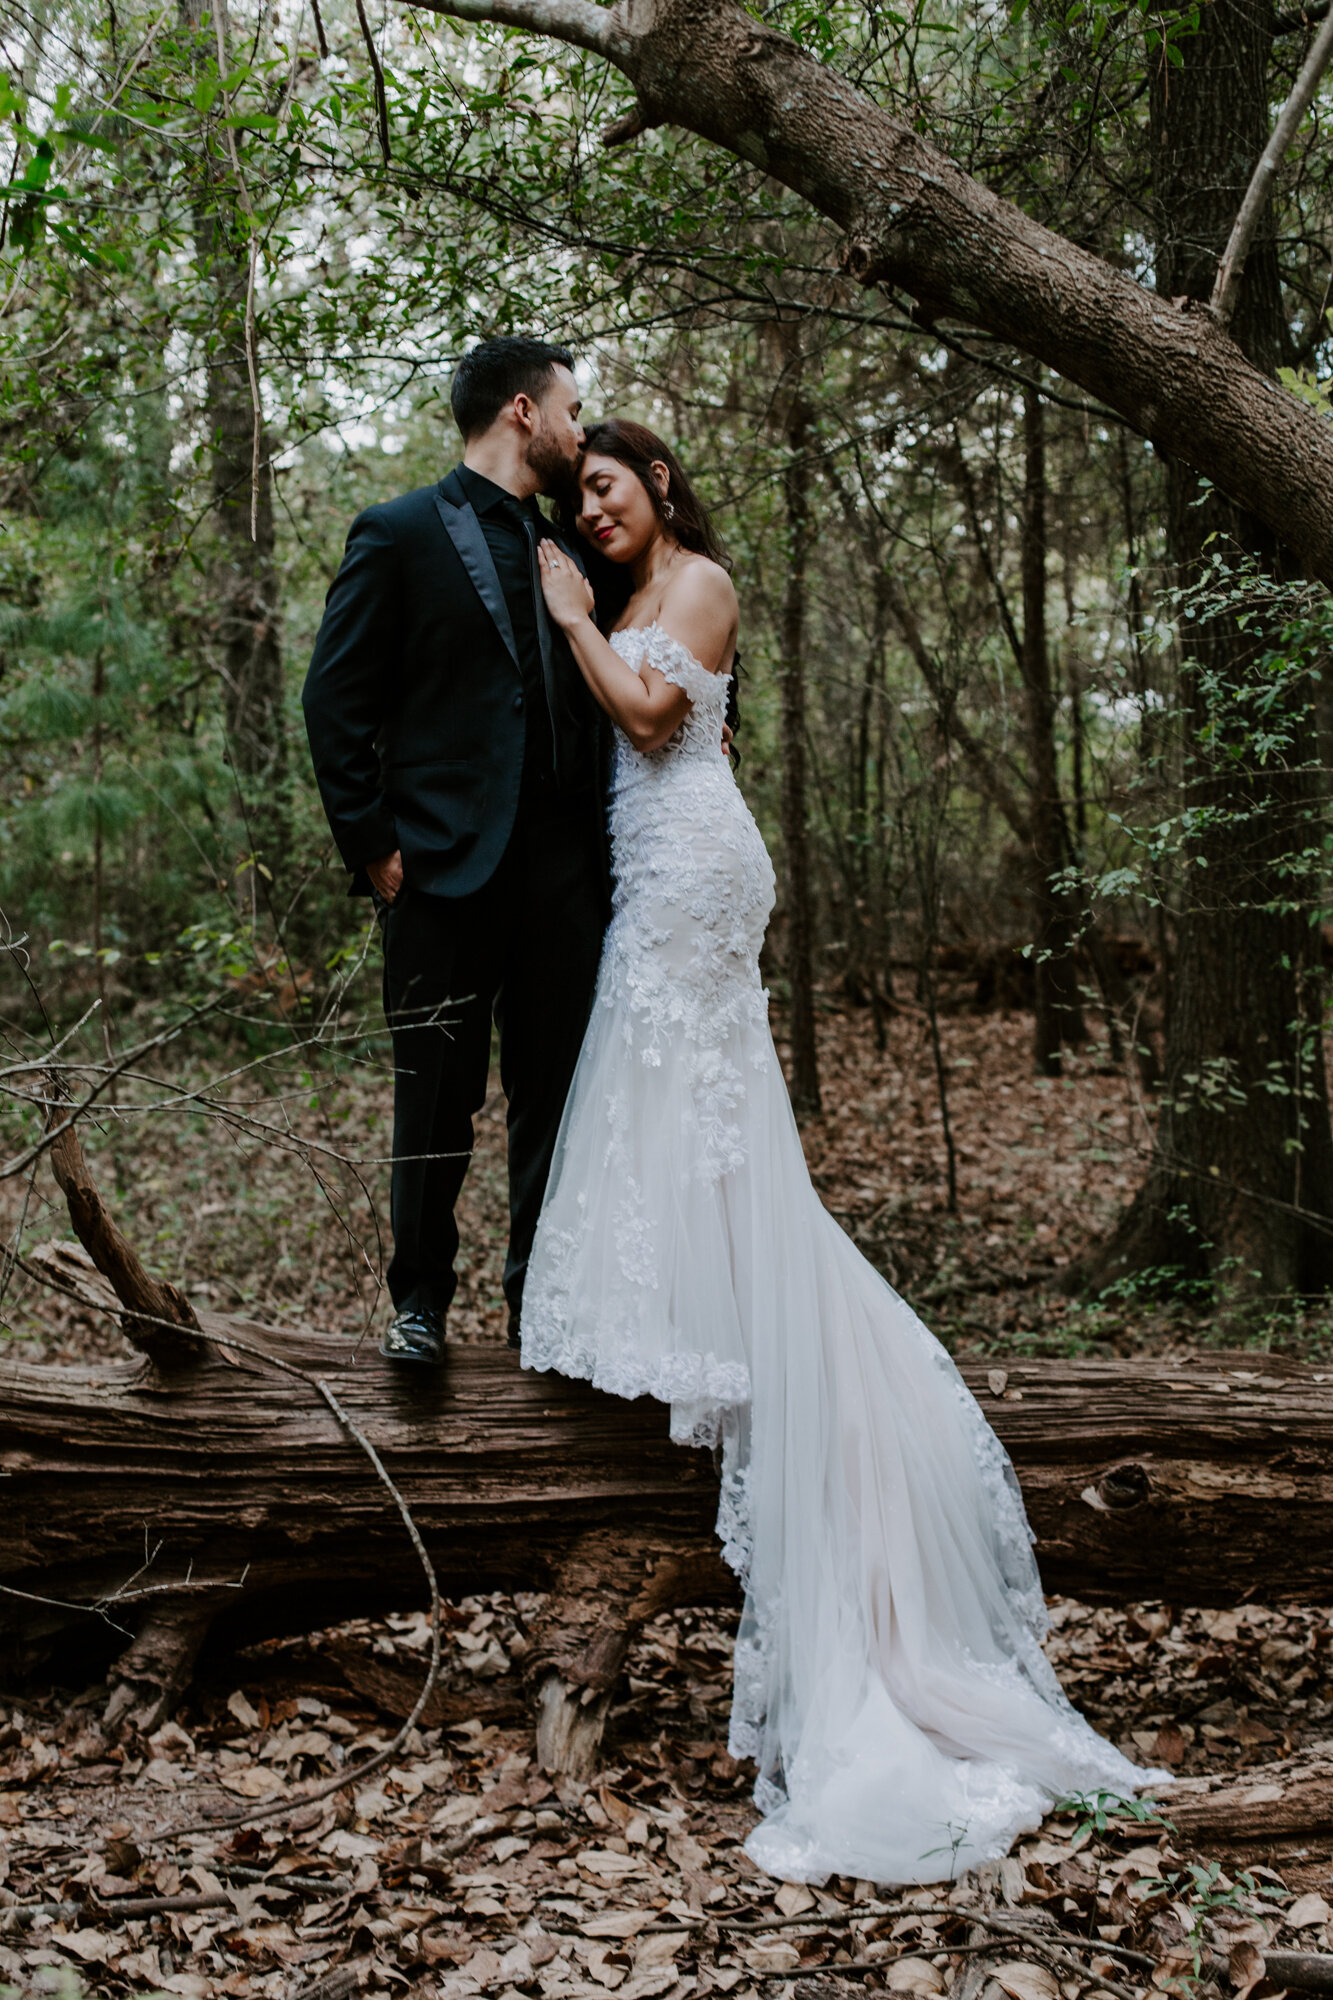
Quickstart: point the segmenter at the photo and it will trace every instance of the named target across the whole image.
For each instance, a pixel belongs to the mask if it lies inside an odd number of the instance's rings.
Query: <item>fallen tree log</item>
[[[1219,1843],[1253,1850],[1282,1841],[1333,1833],[1333,1745],[1326,1740],[1313,1743],[1294,1754],[1266,1764],[1253,1765],[1240,1772],[1221,1772],[1176,1779],[1160,1808],[1178,1836],[1215,1849]]]
[[[0,1382],[0,1645],[11,1668],[35,1663],[74,1628],[84,1642],[100,1627],[123,1646],[155,1614],[190,1603],[192,1634],[211,1621],[237,1638],[304,1629],[423,1596],[419,1564],[374,1472],[307,1386],[265,1366],[264,1354],[331,1381],[342,1404],[376,1446],[425,1537],[446,1595],[497,1587],[550,1588],[583,1546],[583,1596],[597,1593],[583,1538],[606,1529],[629,1551],[630,1568],[605,1581],[619,1608],[667,1562],[676,1592],[701,1602],[733,1588],[711,1544],[717,1484],[710,1454],[671,1445],[662,1408],[604,1397],[580,1384],[524,1372],[506,1348],[456,1347],[442,1372],[394,1369],[369,1348],[312,1332],[288,1332],[200,1313],[203,1335],[242,1341],[259,1355],[212,1346],[192,1366],[164,1371],[146,1357],[98,1367],[52,1368],[9,1363]],[[1158,1597],[1193,1603],[1326,1598],[1333,1475],[1333,1374],[1274,1358],[1224,1353],[1187,1362],[1046,1360],[964,1371],[1016,1463],[1048,1588],[1098,1602]],[[584,1686],[593,1686],[619,1642],[590,1628],[578,1634]],[[569,1646],[551,1656],[564,1672],[573,1665]]]
[[[507,1587],[549,1591],[528,1660],[545,1765],[582,1775],[595,1761],[606,1711],[634,1633],[655,1611],[734,1596],[736,1587],[711,1538],[718,1491],[711,1454],[672,1446],[661,1405],[618,1401],[562,1378],[524,1373],[511,1350],[456,1346],[440,1371],[386,1364],[369,1344],[198,1313],[181,1293],[152,1279],[107,1212],[70,1125],[53,1130],[53,1165],[83,1249],[46,1254],[42,1275],[99,1308],[116,1311],[137,1357],[120,1364],[64,1369],[11,1364],[0,1381],[0,1668],[26,1671],[74,1639],[86,1666],[95,1647],[119,1656],[107,1720],[149,1730],[171,1709],[211,1628],[235,1640],[305,1630],[420,1600],[424,1572],[386,1480],[420,1534],[444,1595]],[[1019,1471],[1047,1588],[1100,1602],[1161,1596],[1201,1604],[1326,1594],[1329,1504],[1333,1496],[1333,1372],[1243,1353],[1185,1362],[1035,1361],[965,1371]]]

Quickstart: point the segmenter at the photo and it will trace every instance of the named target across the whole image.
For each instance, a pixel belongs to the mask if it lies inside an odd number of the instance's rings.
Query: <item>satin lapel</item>
[[[512,623],[493,560],[475,511],[470,504],[457,505],[438,492],[434,501],[444,527],[497,630],[515,666],[519,664]]]

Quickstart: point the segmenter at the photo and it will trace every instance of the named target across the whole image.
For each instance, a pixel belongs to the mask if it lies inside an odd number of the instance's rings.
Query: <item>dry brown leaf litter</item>
[[[105,1691],[8,1702],[0,1745],[0,1828],[4,1835],[0,1974],[21,1987],[65,1967],[98,1994],[293,1995],[350,1966],[362,1991],[561,2000],[564,1995],[800,1994],[805,1977],[835,1989],[888,1990],[985,2000],[990,1979],[1012,2000],[1060,2000],[1193,1991],[1219,1951],[1233,1958],[1238,1992],[1264,1947],[1330,1949],[1330,1844],[1309,1835],[1209,1862],[1163,1825],[1115,1816],[1099,1831],[1090,1808],[1056,1815],[1008,1859],[954,1885],[899,1894],[840,1879],[821,1891],[771,1882],[743,1856],[751,1774],[725,1753],[732,1631],[725,1617],[688,1612],[656,1619],[636,1646],[612,1721],[605,1773],[585,1791],[539,1773],[517,1679],[537,1598],[490,1596],[452,1605],[446,1686],[462,1720],[418,1731],[399,1762],[364,1786],[264,1827],[155,1843],[161,1828],[317,1782],[389,1738],[394,1724],[349,1687],[343,1668],[379,1663],[394,1689],[418,1686],[428,1635],[421,1613],[266,1645],[209,1669],[173,1723],[129,1746],[106,1742],[96,1720]],[[1080,1706],[1143,1761],[1167,1755],[1181,1770],[1264,1774],[1280,1758],[1282,1783],[1333,1758],[1333,1617],[1304,1609],[1176,1612],[1162,1605],[1100,1611],[1063,1601],[1056,1604],[1050,1654]],[[105,1909],[148,1897],[178,1904],[116,1922]],[[1011,1929],[980,1928],[979,1913]]]

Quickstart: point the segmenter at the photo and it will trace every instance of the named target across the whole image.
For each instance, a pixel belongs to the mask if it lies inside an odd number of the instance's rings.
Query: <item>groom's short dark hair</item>
[[[568,349],[534,337],[501,337],[480,342],[465,355],[455,371],[450,393],[451,407],[464,441],[489,429],[507,403],[520,393],[539,399],[549,386],[554,368],[558,365],[573,370],[574,358]]]

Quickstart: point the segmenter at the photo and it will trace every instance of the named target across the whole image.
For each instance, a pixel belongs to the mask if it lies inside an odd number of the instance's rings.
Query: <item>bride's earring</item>
[[[662,510],[664,518],[668,521],[673,520],[675,512],[674,505],[669,500],[665,500]]]

